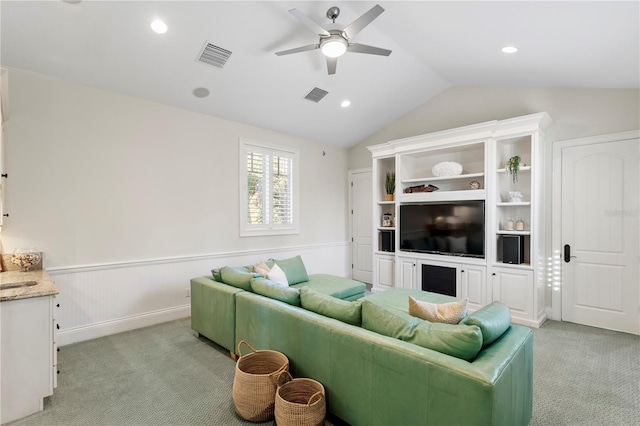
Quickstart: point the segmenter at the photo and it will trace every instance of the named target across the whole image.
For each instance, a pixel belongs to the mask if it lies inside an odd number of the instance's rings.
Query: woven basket
[[[288,376],[288,381],[282,385],[278,386],[275,401],[275,418],[277,426],[318,426],[324,424],[326,413],[326,404],[324,388],[322,384],[312,379],[306,378],[299,378],[293,379],[291,375],[287,372],[282,372],[280,376]],[[281,381],[279,376],[278,382]]]
[[[256,350],[243,339],[238,345],[238,353],[240,357],[236,364],[232,395],[235,406],[238,414],[248,421],[262,422],[274,419],[274,405],[278,379],[282,372],[288,371],[289,361],[285,355],[279,352],[271,350]],[[252,352],[246,355],[241,355],[241,347],[244,343]]]

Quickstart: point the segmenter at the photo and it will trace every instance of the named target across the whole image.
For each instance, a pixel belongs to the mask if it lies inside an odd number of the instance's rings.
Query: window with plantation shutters
[[[240,140],[240,149],[241,219],[241,236],[285,234],[298,233],[298,207],[298,150],[270,145],[254,141]]]

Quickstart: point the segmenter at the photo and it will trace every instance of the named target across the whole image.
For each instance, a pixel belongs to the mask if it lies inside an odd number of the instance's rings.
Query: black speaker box
[[[519,235],[504,235],[503,238],[502,255],[503,263],[514,264],[520,264],[524,262],[524,237]]]
[[[381,231],[381,251],[390,252],[395,252],[395,231],[391,230]]]

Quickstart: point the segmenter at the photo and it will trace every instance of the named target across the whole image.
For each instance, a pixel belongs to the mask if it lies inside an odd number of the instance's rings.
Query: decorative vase
[[[386,194],[386,201],[394,201],[394,194]]]

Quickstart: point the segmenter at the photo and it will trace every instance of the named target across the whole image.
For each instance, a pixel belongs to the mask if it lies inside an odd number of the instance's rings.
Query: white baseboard
[[[190,304],[136,315],[128,317],[111,320],[63,330],[56,334],[56,341],[58,346],[62,346],[82,341],[89,340],[123,332],[184,318],[190,316]]]
[[[526,326],[532,328],[540,328],[541,325],[547,320],[547,316],[545,312],[538,320],[532,320],[520,318],[512,316],[512,323]]]

